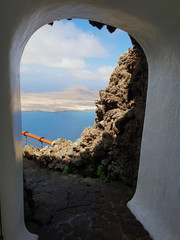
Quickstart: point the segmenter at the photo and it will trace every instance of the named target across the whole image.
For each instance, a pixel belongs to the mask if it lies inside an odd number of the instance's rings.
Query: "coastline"
[[[51,110],[53,111],[45,110],[41,111],[43,110],[22,110],[21,108],[21,112],[37,112],[52,113],[67,112],[73,112],[71,111],[76,112],[76,111],[79,112],[86,112],[95,111],[96,107],[92,108],[86,109],[81,110],[83,109],[79,110],[79,109],[63,110],[55,111]]]
[[[78,111],[95,110],[96,107],[94,101],[99,98],[99,93],[100,92],[91,90],[73,89],[67,89],[67,90],[63,92],[49,93],[21,93],[21,111],[25,112],[27,111],[31,112],[35,111],[48,112],[55,112],[74,111]]]

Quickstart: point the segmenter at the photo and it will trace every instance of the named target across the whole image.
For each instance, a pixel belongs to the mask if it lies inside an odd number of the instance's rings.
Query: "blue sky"
[[[72,21],[62,20],[58,22],[55,22],[53,26],[47,25],[38,30],[31,38],[27,44],[24,51],[21,62],[21,90],[25,92],[51,92],[62,91],[72,86],[83,86],[92,89],[104,89],[108,84],[108,80],[112,72],[115,67],[120,56],[123,52],[127,51],[129,47],[132,47],[129,37],[126,33],[118,29],[114,33],[110,34],[105,26],[100,30],[90,25],[87,20],[83,20],[73,19]]]

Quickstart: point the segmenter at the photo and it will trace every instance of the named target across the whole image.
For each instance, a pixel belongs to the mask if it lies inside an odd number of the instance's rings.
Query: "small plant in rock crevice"
[[[108,177],[106,176],[102,165],[99,165],[97,170],[97,174],[99,177],[101,182],[106,183],[108,182]]]
[[[69,166],[65,166],[63,170],[62,174],[66,174],[69,173],[70,169],[69,170]]]

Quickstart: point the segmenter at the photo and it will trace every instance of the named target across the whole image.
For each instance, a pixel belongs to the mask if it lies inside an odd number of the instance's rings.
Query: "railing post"
[[[22,131],[22,133],[25,137],[25,145],[27,145],[27,137],[26,133],[28,133],[28,131]]]
[[[43,143],[42,139],[44,139],[44,137],[41,137],[39,141],[41,142],[41,148],[43,148]]]

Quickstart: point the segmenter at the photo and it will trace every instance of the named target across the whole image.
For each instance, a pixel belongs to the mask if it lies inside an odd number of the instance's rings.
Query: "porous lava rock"
[[[108,87],[104,90],[99,91],[100,99],[95,102],[96,106],[96,115],[94,126],[85,128],[80,138],[73,142],[61,138],[53,142],[51,146],[47,146],[43,149],[39,149],[29,145],[25,146],[23,153],[26,157],[33,159],[43,166],[53,169],[62,171],[67,165],[69,172],[81,174],[84,176],[96,177],[98,165],[102,165],[105,173],[109,180],[120,180],[127,185],[135,187],[137,178],[140,150],[144,118],[148,72],[148,68],[145,54],[137,42],[132,38],[133,47],[120,56],[117,67],[114,70],[110,78]]]

